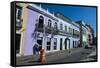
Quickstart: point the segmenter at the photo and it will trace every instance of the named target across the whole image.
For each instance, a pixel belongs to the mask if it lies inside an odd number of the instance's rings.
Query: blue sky
[[[66,5],[68,6],[62,5],[57,5],[45,4],[41,4],[42,8],[47,9],[48,9],[48,11],[52,13],[55,12],[53,13],[60,12],[71,19],[71,20],[75,21],[82,20],[86,23],[90,25],[92,25],[90,26],[94,29],[95,33],[96,36],[96,8],[94,7],[86,7],[74,6],[70,6]]]

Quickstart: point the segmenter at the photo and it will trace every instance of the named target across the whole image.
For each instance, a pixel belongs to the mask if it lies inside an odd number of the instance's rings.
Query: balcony
[[[74,34],[70,32],[64,31],[66,30],[61,30],[57,28],[46,26],[45,29],[42,27],[37,28],[37,31],[40,32],[44,32],[45,31],[47,33],[57,35],[57,34],[65,36],[78,38],[80,36],[75,34]]]
[[[73,34],[74,39],[75,38],[79,38],[80,36],[77,34]]]
[[[45,32],[50,33],[54,32],[53,31],[53,27],[47,27],[49,26],[45,27]]]
[[[69,36],[72,35],[67,32],[68,31],[63,30],[59,30],[59,34],[65,36]]]
[[[59,34],[59,32],[58,28],[54,28],[53,30],[53,34],[57,34],[55,35]]]
[[[38,30],[36,31],[40,32],[44,32],[44,28],[40,27],[36,29]]]
[[[56,28],[52,27],[46,27],[45,30],[47,33],[53,34],[57,35],[59,32],[60,31]]]
[[[57,35],[57,34],[65,36],[78,38],[79,36],[80,35],[76,35],[70,32],[64,31],[66,30],[61,30],[57,28],[53,27],[46,26],[44,29],[44,27],[40,27],[36,29],[38,32],[44,32],[44,31],[49,34],[52,34]]]

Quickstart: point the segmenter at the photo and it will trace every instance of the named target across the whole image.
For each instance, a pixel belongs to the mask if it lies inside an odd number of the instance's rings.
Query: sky
[[[73,6],[69,5],[71,6],[67,5],[61,5],[47,4],[41,4],[41,7],[45,9],[49,9],[47,10],[52,13],[55,12],[53,13],[59,12],[63,14],[64,14],[64,16],[68,17],[73,21],[77,21],[82,20],[86,23],[90,25],[94,30],[95,37],[96,35],[96,8],[95,7],[91,7],[79,6]]]

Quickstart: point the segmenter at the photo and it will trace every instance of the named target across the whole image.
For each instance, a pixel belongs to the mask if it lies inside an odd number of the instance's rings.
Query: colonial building
[[[94,39],[94,31],[92,27],[88,24],[86,24],[86,26],[88,30],[88,40],[90,45],[93,45],[95,40]]]
[[[83,23],[85,22],[81,20],[82,21],[76,21],[76,24],[77,22],[80,26],[80,42],[82,46],[84,46],[88,44],[89,47],[93,42],[94,32],[91,26],[87,24]]]
[[[67,17],[66,17],[62,14],[61,13],[57,13],[53,14],[49,12],[49,11],[42,8],[40,4],[40,6],[38,6],[34,4],[30,4],[26,3],[27,4],[22,3],[18,3],[17,5],[16,3],[16,50],[17,56],[21,56],[24,55],[24,56],[28,55],[32,55],[33,53],[33,48],[35,44],[39,44],[39,46],[40,46],[44,49],[46,53],[58,51],[63,50],[69,50],[69,49],[78,47],[82,42],[80,42],[81,38],[85,38],[85,35],[81,35],[80,25],[71,20]],[[82,26],[82,29],[86,30],[86,28]],[[88,39],[84,39],[85,43],[87,40]],[[84,37],[81,37],[82,36]]]

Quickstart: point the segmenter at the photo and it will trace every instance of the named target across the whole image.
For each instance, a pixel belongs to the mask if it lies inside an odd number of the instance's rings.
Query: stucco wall
[[[38,18],[38,13],[31,10],[28,10],[28,18],[27,16],[28,20],[27,18],[26,31],[26,36],[25,40],[26,38],[25,42],[26,40],[25,44],[25,48],[24,52],[25,50],[25,55],[29,55],[33,54],[33,50],[32,49],[34,44],[32,40],[33,40],[32,36],[33,30],[34,32],[35,27],[34,27],[36,23],[36,19]]]
[[[28,20],[27,18],[26,31],[25,43],[25,47],[24,51],[25,55],[32,55],[33,53],[33,49],[34,43],[35,43],[33,39],[35,38],[32,37],[32,33],[33,33],[35,28],[36,20],[40,18],[39,17],[41,14],[32,10],[29,9],[28,12],[28,18],[27,16]],[[60,49],[60,38],[62,38],[62,50],[65,50],[65,43],[64,45],[65,40],[67,37],[66,36],[56,35],[55,34],[54,38],[57,38],[57,48],[55,51],[53,48],[53,42],[55,41],[51,41],[52,45],[51,43],[51,50],[49,51],[46,50],[46,38],[45,40],[42,32],[41,35],[43,38],[43,40],[42,45],[46,52],[48,53],[49,52],[53,52],[61,50]],[[60,21],[58,23],[57,21],[58,28],[59,29],[60,29],[60,25],[61,21],[63,24],[64,25],[68,25],[67,26],[77,30],[79,31],[79,28],[76,27],[71,24],[68,23],[62,20],[57,19]],[[73,41],[79,41],[79,38],[75,38],[69,37],[70,41],[70,48],[73,48]],[[49,19],[51,18],[45,17],[47,16],[42,15],[44,18],[44,23],[46,27],[48,23],[48,19]],[[51,19],[51,20],[52,22],[52,26],[54,26],[54,24],[56,21],[55,21]],[[64,30],[65,27],[63,25],[63,30]],[[49,34],[48,37],[51,37]]]

